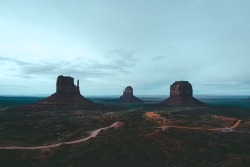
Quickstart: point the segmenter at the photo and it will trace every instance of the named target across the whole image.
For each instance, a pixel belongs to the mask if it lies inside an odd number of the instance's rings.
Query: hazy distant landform
[[[61,75],[57,77],[56,86],[56,93],[52,94],[52,95],[33,104],[24,106],[24,108],[29,110],[34,109],[51,110],[53,109],[58,110],[59,108],[64,109],[68,108],[69,109],[103,109],[108,106],[101,105],[103,104],[98,104],[86,98],[80,94],[79,79],[76,86],[74,83],[74,78],[67,76]],[[161,102],[162,104],[169,105],[200,105],[203,103],[193,97],[193,92],[192,85],[187,81],[177,81],[171,85],[170,90],[170,97]],[[141,103],[144,101],[133,95],[133,87],[129,86],[125,88],[122,96],[118,99],[111,100],[111,101],[123,103]]]
[[[123,92],[123,95],[117,100],[124,103],[132,103],[143,102],[143,100],[142,100],[137,97],[133,95],[133,88],[130,86],[128,86],[128,88],[127,86]]]

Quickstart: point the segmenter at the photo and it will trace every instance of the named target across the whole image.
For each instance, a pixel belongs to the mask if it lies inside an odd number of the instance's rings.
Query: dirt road
[[[220,128],[210,128],[196,127],[182,126],[172,125],[166,126],[162,126],[158,127],[159,129],[166,130],[169,128],[182,129],[193,130],[216,131],[225,131],[223,132],[231,131],[236,128],[238,127],[238,126],[241,122],[241,120],[234,118],[224,117],[222,116],[212,115],[213,118],[222,119],[220,120],[229,121],[233,121],[237,120],[237,121],[234,125],[230,127]],[[150,111],[151,112],[146,112],[146,114],[144,114],[148,117],[157,118],[165,118],[160,115],[154,112]]]
[[[111,125],[107,127],[101,128],[98,129],[91,132],[89,136],[85,138],[72,141],[67,142],[63,142],[55,144],[42,146],[25,147],[19,146],[14,146],[0,147],[0,149],[11,150],[31,150],[44,149],[48,149],[61,146],[62,145],[69,145],[78,143],[83,142],[95,137],[102,131],[104,131],[110,128],[115,128],[115,129],[123,125],[123,123],[121,122],[116,122]]]
[[[157,127],[163,130],[167,130],[169,128],[184,129],[193,130],[197,130],[212,131],[231,131],[236,128],[237,128],[237,127],[241,122],[241,120],[237,120],[237,122],[232,126],[228,128],[208,128],[196,127],[180,126],[165,126]]]

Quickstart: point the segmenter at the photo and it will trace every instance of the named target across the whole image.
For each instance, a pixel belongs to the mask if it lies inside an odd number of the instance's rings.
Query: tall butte
[[[120,96],[119,101],[125,103],[134,103],[143,102],[142,100],[133,95],[133,88],[131,86],[127,86],[123,92],[123,94],[124,95]]]
[[[198,105],[203,103],[193,97],[193,92],[192,85],[187,81],[175,81],[170,87],[170,97],[162,101],[163,104],[170,105]]]
[[[74,83],[74,78],[73,78],[69,76],[64,76],[60,75],[57,79],[56,86],[56,93],[55,93],[50,96],[31,105],[33,107],[52,108],[78,108],[91,108],[95,107],[99,105],[87,99],[80,94],[79,81],[78,79],[77,84],[76,86]]]

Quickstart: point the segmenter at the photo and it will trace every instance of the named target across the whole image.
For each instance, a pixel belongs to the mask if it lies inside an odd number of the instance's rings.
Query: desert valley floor
[[[31,103],[39,99],[32,97],[21,97],[17,100],[13,97],[1,97],[0,122],[0,166],[68,166],[113,166],[136,167],[141,166],[156,167],[160,166],[169,167],[187,167],[191,166],[216,167],[233,167],[237,166],[248,167],[250,163],[250,109],[249,102],[245,102],[241,99],[233,99],[221,98],[217,99],[205,98],[201,100],[206,104],[197,106],[165,106],[157,103],[157,99],[151,98],[146,98],[146,102],[138,104],[134,103],[130,104],[123,104],[112,102],[104,98],[92,98],[93,101],[107,105],[124,106],[122,107],[113,109],[97,110],[63,109],[51,111],[35,111],[21,110],[17,107],[22,104]],[[17,108],[9,110],[13,106]]]

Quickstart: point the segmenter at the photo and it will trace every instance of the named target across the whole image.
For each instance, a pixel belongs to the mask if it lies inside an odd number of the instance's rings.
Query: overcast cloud
[[[81,92],[85,95],[101,95],[120,94],[125,87],[129,85],[133,86],[136,94],[157,94],[168,95],[170,85],[177,80],[188,80],[194,86],[194,94],[201,95],[250,95],[250,72],[249,68],[250,56],[250,21],[250,0],[156,0],[131,0],[123,1],[109,0],[105,1],[99,0],[52,0],[21,0],[0,0],[0,69],[1,73],[0,80],[0,94],[11,95],[52,94],[55,90],[55,83],[58,75],[68,75],[80,80]]]

